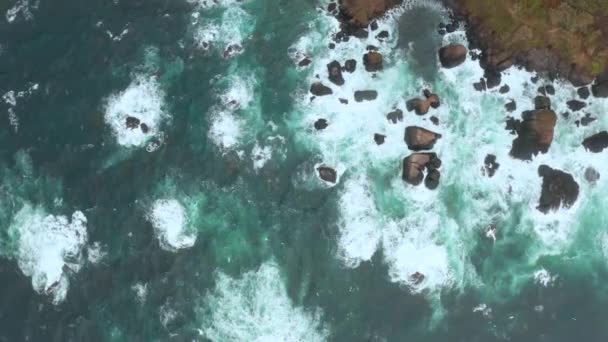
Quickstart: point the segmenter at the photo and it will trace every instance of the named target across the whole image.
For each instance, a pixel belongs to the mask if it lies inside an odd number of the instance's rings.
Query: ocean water
[[[326,11],[329,0],[111,0],[7,0],[0,7],[0,195],[0,341],[608,341],[608,209],[607,155],[584,150],[582,139],[608,128],[608,101],[590,97],[584,110],[572,112],[566,102],[578,98],[576,88],[514,67],[501,75],[511,91],[503,95],[495,88],[480,93],[472,88],[484,72],[470,56],[456,69],[441,69],[435,52],[440,46],[455,42],[468,45],[463,27],[443,37],[437,33],[438,24],[449,21],[449,12],[436,0],[407,0],[381,20],[367,39],[351,38],[330,48],[340,23]],[[551,83],[557,91],[549,98],[558,117],[552,148],[526,162],[508,156],[514,137],[505,127],[506,119],[533,107],[538,87]],[[421,126],[442,134],[433,150],[442,160],[440,185],[435,191],[401,181],[402,159],[411,153],[403,140],[405,126]],[[536,209],[543,184],[536,169],[543,164],[570,173],[581,188],[575,205],[544,214]],[[420,96],[426,87],[440,96],[441,106],[420,117],[406,110],[406,100]],[[343,73],[345,84],[337,87],[327,79],[327,63],[356,59],[356,71]],[[367,46],[374,45],[384,57],[384,71],[369,74],[362,65]],[[332,89],[331,95],[311,99],[310,85],[319,80]],[[484,158],[493,153],[500,166],[493,178],[483,172]],[[321,180],[316,170],[321,165],[336,169],[336,184]],[[354,91],[377,90],[376,100],[356,102]],[[404,120],[393,124],[385,116],[395,109],[403,110]],[[589,166],[601,173],[593,184],[584,177]],[[503,106],[513,98],[518,110],[510,115]],[[326,118],[329,127],[315,131],[314,122]],[[577,124],[587,113],[596,119],[586,126]],[[375,133],[387,136],[383,145],[374,143]],[[138,120],[130,129],[124,124],[128,117]],[[311,58],[309,66],[297,66],[304,57]],[[375,38],[384,29],[389,38]]]

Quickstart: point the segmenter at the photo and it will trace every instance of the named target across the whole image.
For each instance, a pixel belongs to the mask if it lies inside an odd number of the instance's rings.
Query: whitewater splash
[[[71,272],[77,273],[84,263],[83,250],[87,243],[88,236],[86,227],[87,220],[83,213],[79,211],[74,212],[70,219],[65,216],[48,215],[42,208],[26,204],[14,217],[9,229],[9,233],[18,237],[18,265],[24,274],[32,278],[32,285],[35,291],[39,293],[52,296],[54,304],[58,304],[64,300],[67,294],[69,283],[68,278]]]
[[[344,168],[339,187],[339,256],[348,267],[357,267],[361,262],[369,261],[378,248],[382,249],[391,280],[406,284],[414,291],[436,293],[445,287],[461,289],[469,285],[486,289],[489,294],[499,287],[517,290],[526,282],[533,282],[542,256],[565,254],[570,248],[587,206],[602,205],[588,200],[607,185],[602,179],[594,186],[585,181],[584,172],[590,166],[597,170],[607,169],[608,160],[605,154],[591,154],[580,145],[583,139],[606,127],[608,122],[600,115],[593,124],[576,126],[585,113],[569,111],[566,101],[577,98],[576,88],[559,81],[554,83],[556,91],[551,97],[553,111],[572,114],[558,118],[554,141],[548,153],[539,155],[529,162],[513,159],[509,154],[514,136],[504,128],[508,113],[503,105],[512,100],[516,100],[518,111],[512,115],[518,118],[522,110],[533,109],[538,87],[544,84],[542,79],[536,84],[531,80],[537,75],[513,67],[503,74],[502,83],[510,86],[510,92],[500,93],[499,87],[483,92],[476,91],[473,86],[484,74],[478,63],[468,58],[464,64],[454,69],[439,69],[435,81],[425,81],[417,77],[409,54],[417,47],[410,44],[407,55],[397,48],[399,15],[416,6],[426,6],[442,14],[441,10],[424,2],[410,1],[378,22],[378,29],[364,39],[351,38],[348,42],[336,44],[335,49],[325,49],[332,41],[331,34],[339,31],[338,21],[328,15],[319,17],[311,26],[316,28],[300,38],[288,51],[295,64],[304,56],[313,56],[311,66],[297,68],[308,76],[296,96],[298,103],[292,117],[295,123],[292,128],[297,143],[318,154],[325,165]],[[400,178],[402,159],[411,153],[403,141],[404,128],[408,126],[419,126],[443,134],[433,149],[443,161],[440,187],[434,191],[405,184]],[[542,182],[536,170],[543,164],[571,173],[581,188],[579,200],[570,208],[544,214],[536,210]],[[513,260],[501,268],[475,269],[471,258],[483,244],[489,244],[488,261],[502,257],[491,250],[500,250],[511,241],[525,241],[526,260]],[[426,87],[441,97],[441,106],[423,117],[407,111],[405,101],[420,96]],[[342,65],[349,59],[356,59],[357,65],[355,72],[342,72],[344,85],[333,84],[327,77],[327,65],[335,59]],[[384,71],[369,73],[364,70],[362,57],[371,44],[384,56]],[[500,168],[492,178],[483,173],[484,160],[489,153],[495,155]],[[331,89],[333,94],[312,99],[308,90],[311,84],[319,81]],[[443,36],[443,44],[454,43],[468,44],[464,32],[460,30]],[[604,99],[589,99],[586,111],[601,114],[608,105]],[[377,90],[377,98],[359,103],[353,95],[357,90]],[[385,115],[398,108],[405,114],[402,122],[391,123]],[[495,284],[494,275],[498,274],[518,274],[509,279],[513,284]],[[327,119],[328,127],[317,131],[311,127],[320,118]],[[379,145],[373,141],[376,133],[385,135],[385,144]],[[379,40],[374,36],[384,29],[390,38]]]
[[[273,262],[266,262],[258,270],[245,273],[240,277],[236,279],[222,273],[217,273],[215,289],[206,295],[203,302],[203,307],[199,312],[202,322],[201,335],[213,341],[250,341],[261,342],[282,341],[289,342],[308,341],[313,342],[327,340],[328,332],[321,322],[322,314],[319,310],[310,311],[296,306],[291,302],[283,283],[278,265]]]
[[[191,247],[195,244],[197,237],[196,233],[192,232],[186,210],[182,204],[177,199],[159,199],[154,202],[148,214],[148,218],[154,228],[155,234],[159,241],[161,248],[174,252],[178,250]]]

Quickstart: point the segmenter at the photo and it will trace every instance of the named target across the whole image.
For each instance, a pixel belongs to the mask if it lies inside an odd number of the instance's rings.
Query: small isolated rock
[[[584,148],[594,153],[601,153],[604,149],[608,147],[608,131],[603,131],[584,139],[583,144]]]
[[[369,101],[374,100],[376,99],[378,94],[377,91],[373,90],[358,90],[360,91],[355,91],[354,96],[355,100],[358,102]]]
[[[387,114],[387,119],[393,123],[395,124],[399,121],[402,121],[403,119],[403,113],[401,110],[397,109]]]
[[[505,94],[509,92],[510,91],[510,87],[506,84],[504,85],[500,88],[499,89],[499,93],[501,94]]]
[[[316,82],[311,85],[310,91],[313,95],[320,96],[324,96],[332,94],[333,92],[330,88],[324,85],[320,82]]]
[[[431,122],[435,125],[439,125],[439,119],[435,116],[431,116],[430,119]]]
[[[367,53],[363,56],[363,61],[366,71],[370,72],[374,72],[379,71],[383,69],[383,56],[379,53],[375,51],[371,51]]]
[[[347,104],[349,103],[348,99],[340,98],[339,97],[339,102],[342,104]]]
[[[333,83],[340,86],[344,84],[345,82],[343,77],[340,63],[334,60],[334,61],[330,62],[327,66],[329,76],[329,80]]]
[[[385,30],[381,31],[375,37],[379,40],[384,40],[388,38],[389,36],[389,32]]]
[[[312,62],[310,58],[306,57],[302,59],[298,64],[299,67],[303,67],[308,66]]]
[[[317,168],[317,169],[319,176],[324,181],[332,183],[336,183],[337,179],[337,173],[335,169],[329,167],[321,166]]]
[[[356,64],[357,64],[356,60],[353,59],[345,60],[344,71],[351,73],[353,73],[356,69]]]
[[[600,178],[600,173],[592,167],[587,167],[585,171],[584,176],[587,181],[592,184],[595,184]]]
[[[582,87],[578,89],[577,88],[577,92],[578,96],[584,100],[588,98],[590,96],[590,92],[589,88],[585,86],[586,87]]]
[[[410,276],[410,280],[414,285],[418,285],[422,283],[425,279],[425,275],[419,272],[416,272],[411,275]]]
[[[447,46],[440,48],[439,53],[439,58],[441,65],[445,68],[453,68],[462,64],[466,60],[467,52],[467,48],[460,44],[452,44]]]
[[[492,154],[489,154],[485,157],[484,162],[485,174],[487,174],[489,178],[493,177],[500,166],[500,164],[496,162],[496,156]]]
[[[485,79],[481,78],[480,81],[473,84],[475,90],[480,91],[484,91],[488,88],[487,87]]]
[[[584,117],[580,120],[580,124],[583,126],[587,126],[596,120],[597,118],[591,116],[591,114],[587,113],[586,113]]]
[[[143,123],[141,123],[140,126],[141,131],[145,134],[147,134],[149,132],[149,128],[147,124]]]
[[[375,134],[374,135],[374,140],[378,146],[384,144],[386,136],[378,133],[377,133]]]
[[[549,84],[545,86],[545,90],[546,94],[550,95],[554,95],[555,94],[555,90],[554,86]]]
[[[586,107],[586,103],[582,101],[576,100],[571,100],[567,102],[567,104],[568,108],[573,111],[578,111]]]
[[[318,119],[314,124],[314,128],[317,130],[322,130],[328,127],[328,123],[326,119],[320,118],[322,119]]]
[[[509,112],[514,112],[517,108],[515,100],[511,100],[509,103],[505,104],[505,109]]]
[[[140,125],[140,121],[138,118],[130,116],[129,115],[126,119],[126,127],[130,129],[135,129],[139,127]]]
[[[536,96],[534,100],[536,110],[540,110],[547,109],[547,110],[551,108],[551,102],[549,98],[545,96]]]
[[[437,140],[441,138],[441,134],[436,133],[421,127],[415,126],[407,126],[405,132],[404,139],[409,149],[414,151],[418,151],[432,149]]]
[[[545,214],[552,210],[556,210],[561,207],[568,208],[572,206],[577,200],[579,192],[579,186],[574,179],[573,176],[560,170],[554,169],[546,165],[541,165],[538,169],[538,174],[543,178],[541,195],[537,209]]]

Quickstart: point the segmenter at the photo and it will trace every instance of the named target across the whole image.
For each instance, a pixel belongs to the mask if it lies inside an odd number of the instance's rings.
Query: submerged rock
[[[539,152],[543,153],[547,152],[552,142],[554,134],[554,128],[557,120],[557,116],[553,111],[544,109],[543,110],[527,111],[522,114],[523,120],[517,130],[518,137],[513,141],[513,145],[510,154],[515,158],[526,160],[531,160],[533,155],[537,155]]]
[[[311,85],[310,91],[313,95],[318,96],[324,96],[332,94],[333,92],[330,88],[324,85],[320,82],[316,82]]]
[[[354,96],[355,100],[358,102],[369,101],[374,100],[376,99],[378,94],[377,91],[373,90],[358,90],[360,91],[355,91]]]
[[[506,104],[505,105],[505,109],[509,112],[514,112],[517,108],[517,106],[515,100],[512,100]]]
[[[379,53],[375,51],[371,51],[367,53],[363,56],[363,61],[366,71],[370,72],[374,72],[379,71],[383,69],[383,56]]]
[[[541,195],[537,209],[545,214],[552,210],[556,210],[561,207],[568,208],[572,206],[577,200],[579,192],[579,186],[574,179],[573,176],[560,170],[554,169],[546,165],[541,165],[538,169],[538,174],[543,178]]]
[[[432,149],[437,140],[441,138],[441,134],[436,133],[421,127],[415,126],[408,126],[405,130],[405,134],[404,139],[409,149],[414,151],[418,151]]]
[[[585,171],[584,176],[587,181],[592,184],[595,184],[600,178],[600,173],[592,167],[587,167]]]
[[[310,58],[306,57],[299,61],[298,65],[299,67],[303,67],[308,66],[312,62]]]
[[[603,151],[604,149],[608,147],[608,131],[603,131],[589,137],[585,138],[582,144],[588,150],[594,153],[598,153]]]
[[[317,169],[319,176],[324,181],[332,183],[336,183],[337,179],[337,173],[335,169],[328,167],[324,166],[321,166],[317,168]]]
[[[588,87],[582,87],[578,89],[577,88],[577,92],[578,96],[584,100],[588,98],[590,96],[590,92]]]
[[[344,71],[351,73],[353,73],[356,69],[357,62],[353,59],[345,60]]]
[[[582,101],[576,100],[571,100],[567,102],[567,104],[568,108],[573,111],[578,111],[586,107],[586,103]]]
[[[466,47],[460,44],[452,44],[447,46],[440,48],[439,53],[439,58],[441,65],[445,68],[452,68],[458,66],[463,63],[466,59],[467,51]]]
[[[342,68],[339,62],[335,61],[330,62],[327,66],[329,76],[329,80],[333,83],[337,85],[342,85],[345,83],[344,79],[342,75]]]

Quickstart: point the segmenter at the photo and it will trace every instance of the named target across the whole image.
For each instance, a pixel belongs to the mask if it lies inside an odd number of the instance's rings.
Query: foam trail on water
[[[217,273],[215,289],[206,295],[203,302],[204,306],[199,312],[202,319],[201,335],[208,339],[215,341],[250,341],[259,342],[282,341],[288,342],[309,341],[327,341],[328,331],[322,324],[321,318],[322,314],[320,310],[308,311],[294,305],[289,298],[278,267],[274,262],[266,262],[258,270],[246,272],[239,278],[233,278],[222,273]]]

